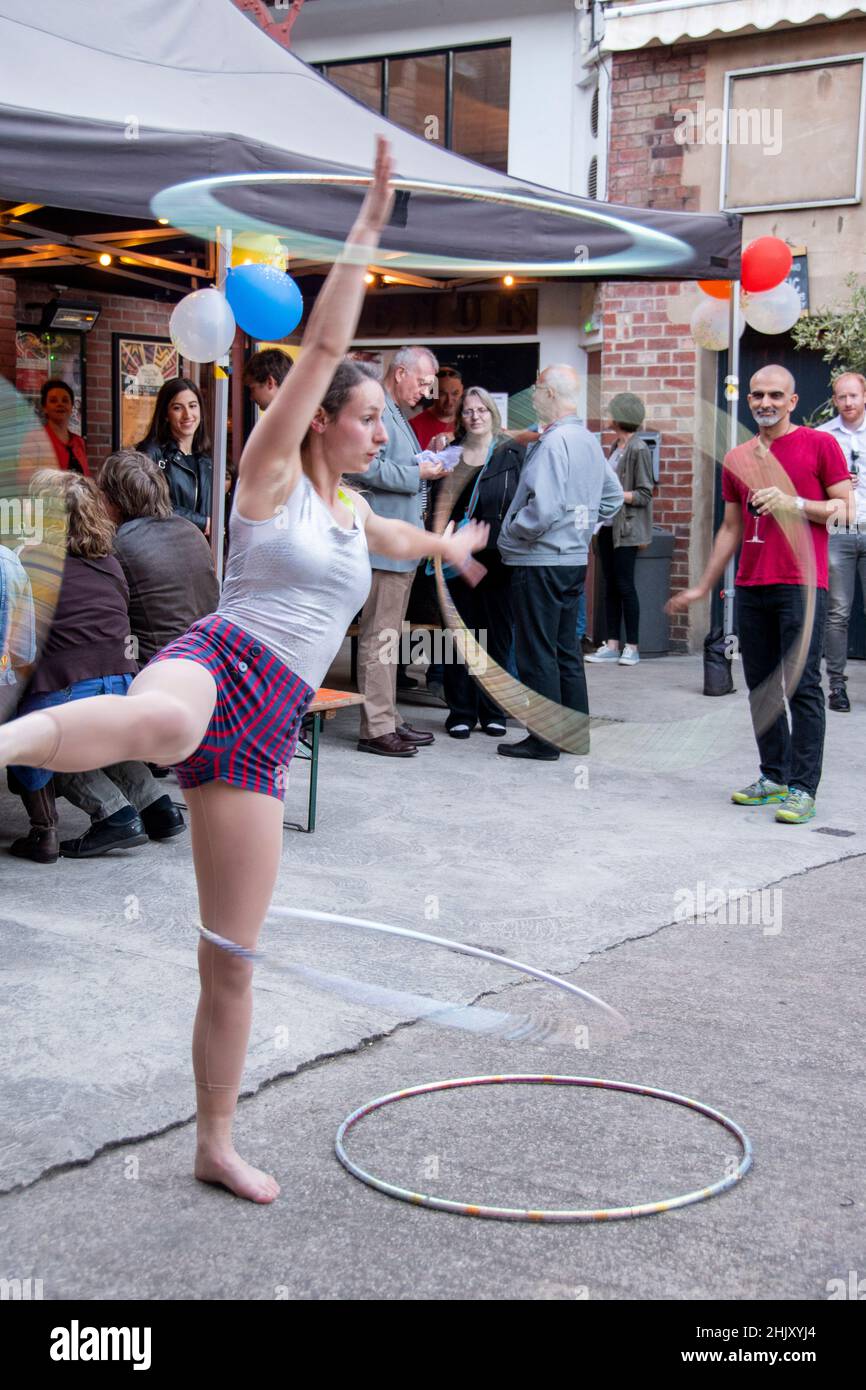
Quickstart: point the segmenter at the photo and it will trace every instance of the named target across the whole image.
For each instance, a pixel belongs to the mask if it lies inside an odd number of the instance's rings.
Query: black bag
[[[704,641],[704,655],[703,660],[704,680],[703,695],[708,696],[720,696],[735,692],[729,645],[722,628],[718,627],[712,629]]]

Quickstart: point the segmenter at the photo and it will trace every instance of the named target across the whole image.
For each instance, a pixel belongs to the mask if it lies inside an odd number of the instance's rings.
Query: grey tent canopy
[[[165,204],[153,200],[176,184],[241,175],[343,175],[369,172],[377,132],[390,139],[400,177],[480,191],[493,201],[414,188],[401,199],[384,244],[423,263],[424,257],[488,260],[497,270],[509,264],[574,265],[574,272],[596,278],[637,279],[738,278],[741,239],[740,219],[732,214],[701,215],[598,203],[508,177],[401,129],[349,97],[266,35],[227,0],[143,0],[105,5],[105,0],[0,0],[0,197],[128,217],[163,215]],[[358,207],[359,190],[319,183],[245,181],[220,185],[221,222],[238,230],[263,225],[342,240]],[[175,195],[172,222],[191,230],[192,211]]]

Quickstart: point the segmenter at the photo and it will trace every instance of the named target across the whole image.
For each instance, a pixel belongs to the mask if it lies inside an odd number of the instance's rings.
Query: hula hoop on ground
[[[752,1145],[747,1135],[733,1120],[703,1103],[674,1093],[632,1083],[592,1078],[536,1074],[514,1074],[460,1078],[424,1084],[385,1095],[357,1109],[340,1125],[335,1142],[336,1156],[345,1169],[358,1180],[388,1196],[416,1205],[425,1206],[459,1215],[509,1221],[526,1221],[536,1223],[585,1223],[618,1220],[657,1214],[696,1203],[718,1195],[732,1187],[744,1177],[752,1162]],[[500,1207],[466,1203],[414,1192],[377,1177],[361,1167],[349,1157],[344,1146],[345,1135],[365,1116],[394,1102],[422,1094],[476,1086],[505,1084],[567,1085],[626,1092],[674,1103],[696,1111],[720,1125],[734,1135],[741,1147],[742,1157],[735,1172],[706,1187],[675,1197],[623,1207],[556,1210]]]

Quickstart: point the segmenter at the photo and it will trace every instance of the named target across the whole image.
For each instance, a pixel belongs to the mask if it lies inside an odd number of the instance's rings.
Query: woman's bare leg
[[[197,1094],[197,1148],[194,1174],[202,1181],[220,1183],[238,1195],[263,1204],[272,1201],[281,1190],[273,1177],[251,1166],[236,1153],[232,1138],[232,1125],[246,1056],[252,1012],[252,964],[201,939],[198,948],[201,993],[193,1035],[193,1060]],[[186,792],[202,924],[214,933],[253,949],[271,900],[280,864],[282,845],[282,801],[216,781]]]
[[[213,677],[203,666],[188,660],[165,660],[139,673],[125,696],[102,695],[35,712],[0,727],[0,767],[12,764],[49,768],[61,772],[87,771],[128,760],[145,761],[166,765],[181,761],[198,747],[210,721],[216,700],[216,687]]]

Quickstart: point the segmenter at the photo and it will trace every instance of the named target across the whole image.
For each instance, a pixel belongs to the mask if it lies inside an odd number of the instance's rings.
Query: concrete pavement
[[[43,1278],[46,1297],[217,1297],[824,1298],[827,1281],[863,1264],[862,1074],[863,776],[866,757],[866,671],[851,667],[852,716],[831,715],[818,817],[808,827],[777,826],[769,809],[739,810],[726,797],[757,771],[744,695],[704,700],[696,658],[668,658],[630,670],[590,668],[591,701],[600,718],[589,760],[527,765],[501,759],[480,732],[465,744],[442,737],[407,764],[357,753],[354,710],[329,724],[322,751],[319,826],[313,837],[289,832],[275,902],[366,916],[484,945],[570,977],[628,1014],[626,1037],[592,1037],[589,1049],[526,1048],[411,1022],[412,1010],[331,996],[266,966],[258,969],[253,1039],[239,1127],[249,1157],[272,1166],[285,1190],[275,1209],[257,1211],[189,1178],[193,1097],[187,1051],[196,984],[191,932],[196,908],[187,837],[105,858],[41,868],[6,859],[2,866],[3,1011],[7,1066],[0,1090],[0,1183],[7,1239],[1,1276]],[[756,1142],[756,1168],[732,1194],[678,1213],[602,1228],[517,1228],[416,1210],[365,1189],[338,1167],[330,1149],[339,1120],[371,1096],[424,1080],[485,1071],[551,1071],[616,1076],[694,1095],[737,1118]],[[727,1134],[688,1112],[633,1097],[500,1088],[425,1098],[369,1118],[353,1139],[359,1157],[396,1181],[469,1200],[562,1205],[658,1198],[720,1177],[735,1148]],[[492,990],[508,1008],[544,1009],[540,986],[519,984],[501,966],[285,920],[265,930],[270,954],[460,1003]],[[681,919],[729,891],[772,888],[742,919],[694,924]],[[14,799],[0,794],[0,837],[17,834]],[[441,732],[442,712],[405,707],[412,722]],[[306,773],[296,769],[286,819],[301,811]],[[82,818],[70,809],[60,829],[71,834]]]

